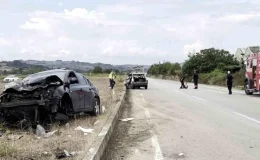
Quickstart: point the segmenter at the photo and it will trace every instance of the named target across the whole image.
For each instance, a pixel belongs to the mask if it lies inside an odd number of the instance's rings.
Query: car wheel
[[[68,115],[70,110],[72,107],[70,101],[64,98],[65,99],[62,99],[59,110],[57,111],[65,115]]]
[[[248,85],[246,84],[245,83],[244,89],[246,94],[248,95],[252,95],[253,93],[252,91],[251,93],[248,89]]]
[[[149,86],[145,86],[145,89],[149,88],[147,87]]]
[[[95,98],[95,100],[93,108],[93,115],[95,116],[99,116],[97,115],[101,114],[100,107],[100,102],[98,98]]]

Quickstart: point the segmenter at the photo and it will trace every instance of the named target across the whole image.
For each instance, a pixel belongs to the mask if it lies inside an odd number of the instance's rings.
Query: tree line
[[[181,67],[179,63],[174,63],[166,62],[157,64],[153,64],[148,70],[148,74],[155,75],[177,75],[179,70],[181,71],[180,74],[185,74],[192,75],[194,71],[195,70],[196,70],[200,73],[208,73],[212,72],[216,70],[223,72],[225,72],[229,70],[234,73],[240,70],[241,66],[238,61],[234,58],[234,55],[230,54],[229,51],[223,50],[224,49],[207,48],[209,49],[204,49],[199,51],[199,52],[194,53],[190,53],[188,54],[188,58]]]
[[[208,48],[209,49],[204,49],[199,52],[191,54],[191,52],[188,56],[188,58],[184,63],[182,67],[182,72],[186,74],[192,74],[195,69],[201,73],[209,73],[215,71],[213,70],[218,70],[222,72],[225,72],[229,70],[232,72],[235,72],[240,70],[241,66],[238,61],[234,58],[234,55],[229,53],[230,52],[222,49]]]
[[[103,68],[99,66],[95,66],[93,69],[93,70],[90,71],[90,72],[98,74],[104,73],[108,74],[113,70],[111,69],[101,69]],[[115,73],[117,74],[121,73],[118,69],[114,69]]]
[[[151,75],[163,75],[167,76],[165,75],[173,76],[178,74],[178,73],[181,69],[181,65],[179,63],[175,63],[165,62],[161,63],[159,62],[158,64],[154,64],[149,67],[151,68],[149,68],[147,73]]]

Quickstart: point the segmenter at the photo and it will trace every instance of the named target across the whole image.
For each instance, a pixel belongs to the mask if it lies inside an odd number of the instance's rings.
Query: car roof
[[[51,69],[53,70],[48,70],[40,72],[37,73],[49,73],[54,72],[52,73],[59,72],[68,72],[72,70],[59,69]]]
[[[25,79],[31,78],[34,77],[39,77],[37,76],[42,77],[44,77],[52,75],[58,75],[61,80],[62,80],[65,78],[63,77],[58,73],[61,73],[65,75],[67,73],[73,70],[58,69],[51,69],[53,70],[48,70],[40,72],[39,72],[32,74],[31,74],[24,78]]]

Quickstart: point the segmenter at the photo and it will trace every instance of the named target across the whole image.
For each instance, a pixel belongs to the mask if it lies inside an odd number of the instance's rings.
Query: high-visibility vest
[[[114,72],[111,72],[109,75],[109,79],[114,79],[115,75]]]

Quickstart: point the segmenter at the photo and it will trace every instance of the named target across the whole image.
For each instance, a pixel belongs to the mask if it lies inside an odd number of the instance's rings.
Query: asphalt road
[[[234,90],[232,95],[228,95],[227,88],[199,85],[199,90],[194,90],[191,83],[188,89],[179,89],[181,83],[165,80],[149,79],[149,86],[148,90],[130,90],[128,100],[126,101],[125,108],[120,118],[135,118],[134,120],[126,122],[120,121],[113,137],[103,158],[105,160],[116,159],[135,160],[173,160],[177,159],[194,160],[260,160],[260,95],[247,96],[243,91]]]

